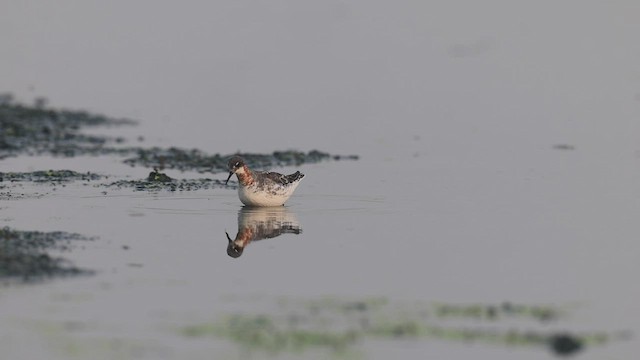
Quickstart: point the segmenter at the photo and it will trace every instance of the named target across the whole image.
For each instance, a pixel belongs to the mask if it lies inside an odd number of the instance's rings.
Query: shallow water
[[[205,356],[212,350],[244,357],[242,351],[216,336],[192,339],[181,335],[180,328],[218,321],[227,314],[278,314],[289,310],[270,310],[279,299],[310,300],[331,297],[355,301],[376,297],[409,302],[500,305],[505,301],[524,305],[545,305],[570,308],[569,316],[556,321],[485,322],[464,318],[444,324],[472,328],[518,329],[522,331],[572,331],[578,333],[603,332],[614,338],[605,345],[586,348],[583,357],[626,353],[631,340],[619,338],[619,332],[636,332],[637,326],[629,314],[637,310],[633,277],[637,270],[631,239],[620,235],[613,245],[610,237],[601,237],[609,229],[632,231],[633,221],[620,217],[575,228],[573,221],[592,215],[592,210],[567,212],[566,204],[534,185],[537,181],[484,174],[488,182],[502,180],[503,187],[461,179],[469,169],[452,170],[448,182],[441,171],[419,187],[420,176],[397,176],[417,160],[379,161],[364,160],[302,166],[308,176],[281,214],[246,213],[233,190],[220,189],[192,192],[134,192],[130,189],[111,190],[73,182],[63,187],[25,185],[23,189],[48,193],[44,197],[3,202],[3,224],[19,229],[66,230],[100,238],[62,255],[79,267],[98,271],[96,276],[62,279],[31,286],[11,286],[0,290],[3,307],[3,340],[11,355],[82,357],[98,343],[106,359],[116,354],[134,358]],[[508,349],[490,344],[469,346],[449,339],[367,340],[350,350],[376,359],[391,356],[445,355],[501,357],[519,356],[544,357],[551,353],[544,347]],[[253,221],[268,223],[294,223],[301,227],[301,234],[286,234],[249,243],[239,258],[228,257],[225,230],[233,236]],[[19,346],[25,337],[42,344],[42,348]],[[368,189],[378,189],[366,193],[358,179],[369,178]],[[257,348],[252,356],[267,356]],[[559,155],[549,149],[549,160]],[[515,191],[525,185],[529,193]],[[413,195],[399,190],[414,188]]]
[[[59,255],[97,274],[0,287],[0,345],[6,358],[244,358],[287,357],[537,359],[557,356],[545,346],[483,339],[466,340],[454,330],[588,334],[607,334],[605,344],[589,343],[576,354],[582,359],[627,358],[636,353],[640,289],[635,282],[639,270],[638,133],[640,83],[637,6],[539,2],[524,8],[495,1],[458,9],[449,3],[404,5],[323,3],[315,6],[282,1],[269,6],[205,5],[197,9],[155,4],[156,16],[148,17],[148,4],[12,4],[0,14],[0,38],[8,55],[0,60],[1,91],[10,91],[23,101],[45,95],[55,107],[77,108],[140,120],[139,127],[91,129],[91,133],[121,135],[134,145],[195,147],[209,153],[241,151],[269,152],[291,148],[361,156],[359,161],[324,162],[274,170],[285,172],[301,171],[307,175],[281,214],[248,219],[233,189],[213,189],[191,192],[139,192],[80,182],[58,185],[24,183],[12,189],[26,196],[0,202],[0,225],[22,230],[67,231],[97,237]],[[299,315],[310,321],[304,325],[331,333],[355,324],[327,322],[304,306],[282,304],[328,299],[341,305],[383,299],[390,304],[361,313],[368,322],[387,317],[392,322],[426,318],[426,326],[408,335],[372,335],[378,327],[356,333],[357,340],[340,351],[325,345],[274,351],[235,341],[222,324],[227,316],[266,314],[276,327]],[[124,165],[121,157],[20,157],[0,160],[1,172],[63,169],[111,175],[112,179],[145,179],[151,169]],[[491,319],[468,316],[439,318],[432,304],[500,306],[506,303],[562,309],[564,315],[551,321],[519,316]],[[250,223],[297,224],[302,232],[251,241],[238,259],[228,256],[226,230],[232,237]],[[172,178],[199,178],[203,174],[165,170]],[[433,326],[452,330],[454,334],[437,336]],[[185,334],[185,329],[201,329],[199,337]],[[329,302],[327,317],[340,317]],[[224,180],[224,174],[206,175]]]

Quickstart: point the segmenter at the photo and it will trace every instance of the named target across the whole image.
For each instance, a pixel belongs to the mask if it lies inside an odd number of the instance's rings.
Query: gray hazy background
[[[430,148],[452,151],[461,146],[472,146],[475,157],[491,151],[514,153],[508,149],[548,146],[548,141],[573,142],[580,137],[582,147],[600,146],[633,153],[640,109],[640,5],[635,1],[521,1],[336,1],[302,2],[297,1],[133,2],[70,1],[3,1],[0,10],[0,91],[9,91],[26,100],[34,96],[46,96],[54,106],[79,108],[142,120],[150,140],[220,152],[239,149],[261,151],[288,147],[304,149],[315,146],[319,138],[335,152],[358,152],[386,140],[389,144],[419,134]],[[619,134],[611,128],[624,128]]]
[[[582,311],[565,326],[576,331],[638,331],[640,202],[640,1],[229,1],[225,2],[89,1],[0,1],[0,89],[27,103],[42,95],[55,108],[85,109],[112,117],[130,117],[141,122],[126,135],[133,141],[142,134],[145,146],[198,148],[209,153],[295,149],[361,155],[358,161],[303,165],[307,176],[288,205],[305,230],[303,234],[253,244],[238,262],[226,256],[224,230],[234,233],[240,204],[235,193],[224,188],[187,194],[108,192],[70,186],[42,199],[19,200],[2,206],[2,225],[31,230],[65,230],[100,236],[100,241],[67,255],[78,265],[98,270],[98,276],[37,286],[0,290],[0,322],[0,346],[15,357],[40,358],[64,341],[93,350],[92,343],[44,334],[28,321],[59,324],[71,318],[82,322],[85,339],[134,339],[151,350],[160,348],[173,358],[210,358],[211,342],[187,342],[167,328],[216,318],[222,312],[219,296],[254,293],[278,296],[371,296],[466,303],[511,301],[532,304],[580,304]],[[552,358],[551,354],[525,350],[517,353],[490,347],[431,342],[407,345],[381,341],[368,348],[367,357],[444,358]],[[145,177],[149,169],[130,168],[110,159],[7,158],[0,163],[0,171],[58,168]],[[638,341],[634,339],[584,353],[580,359],[625,358],[636,353]],[[43,338],[55,345],[29,347]],[[131,358],[155,358],[152,350]],[[193,176],[168,171],[174,177]]]

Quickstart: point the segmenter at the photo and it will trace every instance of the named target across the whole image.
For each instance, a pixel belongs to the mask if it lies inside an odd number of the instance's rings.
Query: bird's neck
[[[236,171],[236,173],[239,183],[244,186],[252,185],[253,184],[255,180],[254,179],[253,174],[249,168],[245,165],[244,166]]]

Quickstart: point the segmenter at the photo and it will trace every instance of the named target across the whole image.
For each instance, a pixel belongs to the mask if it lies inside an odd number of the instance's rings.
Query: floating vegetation
[[[44,171],[22,172],[8,172],[6,173],[0,172],[0,182],[25,182],[48,183],[57,183],[75,181],[93,181],[102,179],[104,177],[98,174],[89,172],[85,173],[80,173],[69,170],[48,170]]]
[[[603,332],[583,332],[559,331],[535,325],[560,319],[555,314],[564,314],[565,310],[552,306],[515,304],[506,302],[500,305],[484,304],[458,305],[441,303],[435,304],[399,304],[380,298],[357,300],[341,300],[333,298],[302,300],[280,299],[278,303],[279,309],[270,313],[249,314],[243,313],[229,315],[216,322],[192,325],[181,329],[182,334],[189,337],[213,336],[230,340],[249,350],[276,353],[293,351],[298,352],[313,348],[336,352],[344,352],[353,348],[360,342],[367,339],[406,340],[436,339],[466,343],[481,343],[514,347],[538,347],[559,356],[571,355],[590,347],[604,344],[621,337]],[[536,320],[523,329],[514,328],[512,324],[501,326],[500,322],[511,315]],[[493,327],[480,326],[477,321],[492,320]],[[446,325],[446,320],[456,317],[454,325]],[[460,325],[460,321],[467,321],[468,325]]]
[[[193,191],[207,189],[225,187],[234,188],[236,187],[230,185],[226,186],[224,181],[217,179],[183,179],[179,180],[171,178],[165,174],[160,172],[156,169],[153,170],[145,180],[120,180],[107,185],[108,187],[117,188],[131,188],[136,191],[158,191],[162,190],[173,191]]]
[[[277,319],[264,315],[245,315],[237,314],[225,318],[220,324],[212,325],[196,325],[183,328],[183,334],[190,337],[195,337],[211,335],[229,339],[247,348],[267,351],[273,353],[277,353],[285,351],[302,351],[312,347],[328,348],[334,351],[343,351],[361,337],[358,333],[349,331],[345,332],[338,332],[318,329],[282,328]]]
[[[22,192],[18,193],[14,191],[0,191],[0,200],[19,200],[31,198],[39,198],[45,195],[46,194],[38,193],[26,193]],[[0,184],[0,189],[4,189],[5,186],[1,185]]]
[[[48,193],[41,193],[32,189],[24,191],[23,183],[35,183],[54,186],[58,185],[67,186],[64,184],[74,181],[82,181],[85,186],[90,182],[100,180],[106,177],[98,174],[89,172],[81,173],[69,170],[48,170],[44,171],[20,172],[0,172],[0,190],[8,190],[6,191],[0,191],[0,200],[18,200],[28,198],[40,198]]]
[[[123,161],[133,166],[138,165],[150,168],[187,170],[212,173],[227,172],[227,160],[234,155],[240,155],[251,168],[264,169],[279,166],[292,166],[307,163],[315,163],[326,160],[357,160],[359,156],[353,155],[343,156],[330,154],[316,150],[307,152],[295,151],[276,151],[270,154],[241,153],[224,155],[217,154],[209,155],[196,149],[189,150],[173,148],[164,149],[155,147],[148,149],[137,149],[134,156]]]
[[[136,191],[158,191],[162,190],[171,191],[192,191],[203,190],[226,187],[235,188],[230,185],[225,187],[224,181],[221,180],[204,178],[205,179],[189,179],[175,180],[168,182],[160,182],[144,180],[120,180],[107,185],[108,187],[117,188],[130,188]]]
[[[233,189],[237,188],[233,181],[228,184],[221,180],[217,179],[174,179],[154,168],[147,178],[140,180],[119,180],[108,184],[102,183],[97,183],[93,186],[99,187],[116,188],[130,188],[136,191],[157,191],[161,190],[174,191],[192,191],[222,187]],[[0,189],[10,189],[19,183],[27,182],[47,184],[53,184],[53,185],[75,181],[80,181],[87,182],[107,179],[110,177],[90,172],[80,173],[69,170],[48,170],[44,171],[22,172],[10,172],[4,173],[0,172]],[[0,199],[17,198],[23,198],[26,194],[20,194],[10,192],[0,192]]]
[[[80,111],[56,110],[45,108],[41,105],[30,106],[14,103],[11,96],[5,95],[0,100],[0,158],[22,154],[49,154],[65,156],[73,156],[91,154],[128,153],[130,150],[104,146],[109,143],[120,143],[125,140],[119,137],[115,138],[82,134],[80,130],[86,127],[130,125],[135,124],[134,121],[123,119],[113,119]]]
[[[114,119],[81,111],[57,110],[45,108],[46,101],[40,101],[32,106],[15,103],[11,95],[0,95],[0,159],[23,154],[32,155],[46,154],[70,157],[86,155],[98,156],[103,155],[117,155],[127,157],[124,162],[132,166],[141,166],[152,168],[216,173],[227,171],[227,159],[233,155],[241,155],[250,166],[258,169],[314,163],[327,160],[358,160],[358,155],[334,155],[316,150],[307,152],[295,151],[276,151],[270,154],[256,154],[246,153],[222,155],[218,154],[207,154],[197,149],[163,148],[156,147],[148,148],[121,145],[126,142],[123,137],[111,137],[82,134],[82,130],[87,127],[133,125],[137,123],[127,119]]]
[[[9,278],[27,282],[54,276],[64,276],[86,274],[91,271],[77,268],[63,258],[50,256],[46,251],[69,251],[73,246],[73,242],[91,239],[79,234],[58,231],[54,232],[24,231],[15,230],[5,227],[0,230],[0,278]]]
[[[437,316],[442,318],[447,317],[457,317],[496,320],[500,318],[513,317],[529,317],[539,321],[546,321],[557,320],[562,314],[561,310],[555,307],[549,306],[527,306],[506,302],[499,305],[479,305],[481,304],[472,305],[435,304],[435,311]]]

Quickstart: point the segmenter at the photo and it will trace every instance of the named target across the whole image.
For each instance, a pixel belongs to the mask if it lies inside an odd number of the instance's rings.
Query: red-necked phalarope
[[[228,162],[228,168],[230,172],[225,184],[226,184],[234,173],[237,176],[239,183],[238,191],[239,197],[242,203],[248,206],[281,206],[288,200],[305,175],[298,171],[293,174],[288,175],[272,172],[253,171],[247,166],[242,158],[238,156],[232,156]]]

